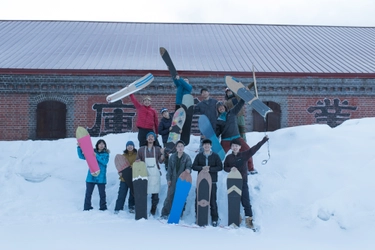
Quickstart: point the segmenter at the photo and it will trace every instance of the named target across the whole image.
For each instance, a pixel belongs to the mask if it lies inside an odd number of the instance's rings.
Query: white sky
[[[76,20],[99,21],[121,21],[144,22],[179,22],[202,23],[236,23],[259,24],[282,24],[315,25],[362,26],[375,26],[375,0],[261,0],[159,0],[138,0],[134,1],[114,0],[99,1],[95,0],[69,0],[61,1],[39,0],[1,0],[0,20]]]

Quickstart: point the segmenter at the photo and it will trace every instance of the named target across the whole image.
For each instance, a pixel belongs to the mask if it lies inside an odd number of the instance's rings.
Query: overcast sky
[[[100,0],[66,0],[62,1],[44,0],[1,0],[0,15],[0,20],[74,20],[97,21],[121,21],[144,22],[225,23],[268,24],[324,25],[355,26],[368,26],[375,27],[375,0]]]

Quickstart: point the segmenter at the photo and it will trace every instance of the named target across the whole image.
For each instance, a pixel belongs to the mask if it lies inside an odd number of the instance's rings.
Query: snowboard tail
[[[178,74],[170,56],[168,52],[164,47],[160,47],[160,54],[162,58],[166,64],[171,75],[174,80]]]
[[[235,78],[230,76],[226,76],[225,79],[226,84],[231,91],[236,94],[248,104],[250,105],[265,119],[267,114],[273,110],[271,109],[260,100],[243,85],[240,81]]]
[[[148,177],[147,173],[146,164],[141,161],[137,161],[133,163],[132,171],[133,181],[133,187],[135,202],[135,218],[136,220],[143,219],[141,218],[147,219],[147,195]]]
[[[128,85],[128,86],[112,94],[107,96],[106,100],[111,103],[117,101],[130,95],[146,87],[154,80],[154,76],[150,73],[148,73],[148,74],[141,78]]]
[[[100,173],[100,169],[97,161],[95,155],[92,143],[91,138],[88,132],[85,128],[79,126],[76,130],[76,137],[80,147],[84,155],[90,171],[91,175],[95,176],[95,177],[99,175]]]
[[[199,120],[198,118],[198,123],[200,131],[204,136],[212,141],[212,151],[218,154],[219,155],[221,160],[223,161],[225,157],[225,152],[220,143],[213,129],[209,120],[206,115],[200,115]]]
[[[211,195],[212,181],[211,177],[209,173],[205,171],[200,171],[197,178],[197,209],[196,207],[197,216],[196,214],[197,220],[197,225],[200,226],[204,226],[208,225],[208,221],[210,208],[210,199]]]
[[[227,177],[227,183],[228,205],[228,226],[232,226],[239,227],[240,225],[240,208],[242,192],[242,184],[243,182],[242,177],[239,171],[237,170],[231,170]]]
[[[180,219],[182,215],[183,209],[185,205],[190,189],[192,185],[192,179],[191,174],[184,171],[185,172],[182,172],[177,181],[176,186],[175,192],[171,209],[170,214],[168,219],[168,223],[170,224],[175,223],[173,224],[178,224]]]
[[[176,143],[181,137],[181,131],[184,125],[186,118],[186,114],[184,108],[180,108],[176,110],[172,119],[171,129],[168,138],[166,145],[166,153],[173,153],[175,150]]]
[[[192,95],[190,94],[186,94],[183,96],[182,105],[183,109],[185,110],[186,116],[184,124],[182,128],[182,131],[180,139],[185,143],[185,147],[186,146],[188,145],[190,141],[191,129],[192,122],[194,110],[194,99]]]

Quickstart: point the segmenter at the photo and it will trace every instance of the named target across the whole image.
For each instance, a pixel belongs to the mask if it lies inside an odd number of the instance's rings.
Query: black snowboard
[[[166,64],[168,68],[173,79],[175,79],[177,75],[178,74],[174,65],[167,50],[164,47],[160,47],[160,54],[162,57],[162,58]]]
[[[144,162],[141,161],[137,162],[138,161],[134,162],[132,167],[133,179],[133,187],[135,202],[135,218],[136,220],[143,219],[141,218],[147,219],[147,191],[148,179],[146,166]]]
[[[210,208],[210,201],[211,191],[212,181],[211,177],[209,173],[204,171],[200,171],[197,178],[197,225],[200,226],[204,226],[208,225],[208,221]]]
[[[228,204],[228,226],[232,226],[239,227],[240,225],[240,207],[242,191],[242,181],[243,183],[242,177],[239,171],[237,170],[231,170],[227,177],[227,182]]]
[[[193,96],[189,94],[185,94],[183,97],[182,104],[183,109],[185,110],[186,116],[184,124],[182,129],[181,138],[180,138],[185,144],[186,147],[189,144],[190,140],[191,132],[191,128],[194,110],[194,100]]]

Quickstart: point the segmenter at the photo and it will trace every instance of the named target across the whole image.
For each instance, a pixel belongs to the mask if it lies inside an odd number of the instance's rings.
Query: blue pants
[[[93,209],[91,202],[92,195],[95,185],[99,186],[98,187],[99,194],[100,198],[100,210],[106,210],[107,208],[106,198],[105,185],[107,184],[100,183],[96,183],[86,182],[86,190],[84,204],[84,210],[88,210]]]
[[[124,209],[124,206],[126,198],[129,189],[128,207],[132,209],[134,209],[135,204],[133,192],[126,183],[127,182],[120,181],[120,185],[119,187],[117,201],[116,199],[115,211],[122,210]]]

